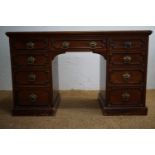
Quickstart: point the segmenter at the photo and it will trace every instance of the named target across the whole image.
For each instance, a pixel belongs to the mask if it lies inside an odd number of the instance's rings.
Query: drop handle
[[[29,81],[34,82],[36,79],[36,75],[34,73],[30,73],[32,74],[29,74],[28,79],[29,77]]]
[[[125,101],[129,101],[130,97],[130,94],[127,92],[126,92],[122,94],[122,100]]]
[[[124,73],[122,76],[122,78],[126,81],[127,81],[131,78],[131,74],[127,73]]]
[[[31,103],[33,103],[37,101],[38,96],[35,94],[31,94],[30,96],[29,94],[29,99]]]
[[[62,44],[62,47],[65,49],[69,48],[70,44],[68,41],[64,41]]]
[[[97,44],[97,42],[93,41],[92,40],[89,44],[91,48],[96,48]]]
[[[130,64],[132,60],[132,57],[130,56],[127,56],[123,57],[123,60],[124,64]]]
[[[35,57],[31,56],[27,58],[27,64],[29,65],[33,65],[34,64],[36,60]]]
[[[26,45],[28,49],[33,49],[35,45],[35,43],[33,42],[27,42]]]

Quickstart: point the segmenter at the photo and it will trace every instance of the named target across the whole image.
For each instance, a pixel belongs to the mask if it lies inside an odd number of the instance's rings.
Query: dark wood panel
[[[42,71],[43,70],[36,71],[38,70],[18,70],[20,71],[16,71],[14,75],[15,84],[18,85],[44,85],[49,83],[51,79],[49,78],[51,78],[50,73],[48,70]]]
[[[124,65],[125,67],[127,66],[140,65],[144,64],[145,60],[143,55],[141,54],[125,54],[127,53],[123,54],[115,53],[110,57],[110,63],[113,65]]]
[[[14,54],[13,57],[13,65],[30,67],[35,66],[40,66],[49,64],[48,57],[49,59],[49,55],[47,54],[43,54],[43,53],[41,54],[37,53],[27,54],[29,53],[25,54],[21,54],[17,53],[19,54]]]
[[[53,40],[52,42],[52,46],[56,49],[61,49],[59,50],[64,49],[91,49],[89,50],[94,49],[106,49],[106,44],[104,39],[102,40],[72,40],[66,39],[68,40]]]
[[[43,38],[43,39],[26,38],[18,38],[20,39],[15,39],[13,44],[15,49],[19,50],[23,49],[28,50],[34,50],[39,49],[39,50],[43,49],[47,49],[48,47],[48,39]]]
[[[139,70],[128,70],[124,69],[126,70],[112,70],[110,73],[110,83],[113,84],[118,84],[116,85],[121,84],[143,84],[144,82],[144,76],[145,78],[143,71]]]
[[[116,89],[118,88],[112,89],[110,90],[108,100],[109,100],[109,104],[115,106],[139,106],[143,104],[143,91],[141,89],[133,88],[135,89],[131,88],[132,89],[128,88],[125,88],[121,87],[123,88],[120,88]]]
[[[50,93],[50,89],[46,88],[38,88],[40,89],[32,88],[27,89],[22,88],[24,89],[19,89],[15,91],[15,101],[16,105],[27,106],[25,105],[30,106],[43,106],[52,105],[51,95]]]
[[[110,49],[114,50],[118,49],[116,50],[136,50],[134,49],[138,50],[145,49],[147,46],[146,42],[147,43],[146,39],[140,38],[134,39],[130,38],[129,39],[127,35],[124,39],[120,38],[110,39],[109,43],[110,45]]]

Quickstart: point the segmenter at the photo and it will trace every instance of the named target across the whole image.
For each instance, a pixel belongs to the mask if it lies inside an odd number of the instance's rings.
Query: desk
[[[100,31],[96,32],[7,32],[6,35],[9,36],[12,68],[13,90],[13,96],[14,100],[13,113],[15,115],[55,115],[60,101],[59,92],[56,87],[57,87],[58,79],[57,75],[52,75],[52,60],[58,55],[66,52],[67,51],[73,52],[80,51],[91,51],[104,57],[106,61],[106,90],[104,96],[102,91],[100,91],[99,98],[99,102],[104,115],[147,115],[147,107],[145,106],[146,90],[148,46],[149,35],[153,32],[151,31]],[[55,82],[52,81],[55,77]]]

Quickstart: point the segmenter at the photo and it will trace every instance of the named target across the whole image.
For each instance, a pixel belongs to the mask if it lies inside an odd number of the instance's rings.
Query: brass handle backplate
[[[125,101],[129,101],[130,97],[130,94],[127,92],[126,92],[122,94],[122,100]]]
[[[33,73],[32,73],[28,76],[29,80],[30,81],[32,82],[36,80],[36,75]]]
[[[28,65],[33,65],[34,64],[36,59],[34,58],[36,57],[31,56],[27,58],[27,61]]]
[[[131,78],[131,74],[127,73],[124,73],[122,76],[123,80],[127,81],[126,82]]]
[[[130,64],[132,60],[132,57],[130,56],[127,56],[123,57],[123,60],[124,64]]]
[[[124,44],[124,48],[128,48],[127,49],[132,47],[132,42],[130,41],[125,41]]]
[[[70,44],[68,41],[64,41],[62,44],[63,48],[65,49],[69,48]]]
[[[96,48],[97,44],[97,42],[93,41],[92,40],[89,44],[91,48]]]
[[[26,44],[27,48],[29,49],[33,49],[35,45],[33,42],[29,42],[27,43]]]
[[[30,102],[34,103],[35,102],[37,101],[38,96],[36,94],[32,94],[28,96],[30,97],[29,98]]]

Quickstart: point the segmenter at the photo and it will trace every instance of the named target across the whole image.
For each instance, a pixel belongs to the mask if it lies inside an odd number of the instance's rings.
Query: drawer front
[[[105,49],[106,47],[106,45],[105,40],[97,40],[93,41],[89,40],[55,40],[53,41],[52,42],[52,46],[56,49]]]
[[[14,80],[15,84],[20,85],[41,85],[48,84],[50,81],[50,72],[48,71],[16,71],[14,75]]]
[[[131,71],[129,70],[124,70],[120,71],[114,70],[110,72],[110,83],[113,84],[143,84],[144,80],[144,76],[142,71],[138,70]]]
[[[133,65],[142,65],[145,61],[143,55],[139,54],[112,54],[111,58],[110,59],[110,63],[113,65],[130,65],[128,66]]]
[[[139,49],[143,49],[147,47],[145,41],[142,39],[113,39],[111,40],[110,41],[110,49],[125,50]]]
[[[20,89],[22,90],[16,90],[15,93],[15,104],[18,105],[22,105],[24,106],[29,105],[34,106],[32,105],[37,106],[41,105],[43,106],[50,105],[51,103],[51,95],[50,90],[46,89],[40,88],[38,90],[31,88],[33,89],[27,90],[23,89],[25,90]]]
[[[124,88],[120,89],[111,89],[109,95],[109,100],[108,100],[111,106],[112,105],[121,105],[125,106],[125,105],[129,106],[127,105],[133,105],[131,106],[136,105],[134,106],[139,105],[143,104],[142,103],[143,97],[141,89],[136,89],[138,88],[133,89]]]
[[[34,50],[39,49],[37,50],[47,49],[48,47],[48,39],[34,39],[28,38],[30,39],[24,39],[23,38],[15,40],[13,44],[15,49],[19,50],[23,50],[21,49],[26,50]]]
[[[49,63],[48,58],[48,54],[15,54],[13,57],[13,65],[24,66],[38,66],[47,65]]]

